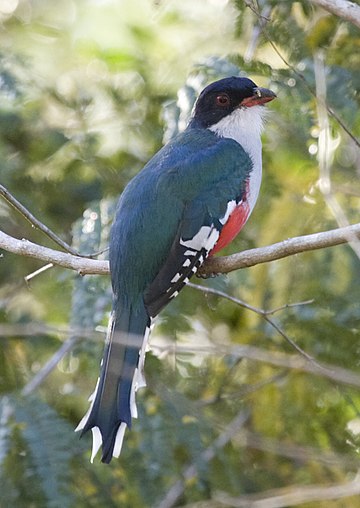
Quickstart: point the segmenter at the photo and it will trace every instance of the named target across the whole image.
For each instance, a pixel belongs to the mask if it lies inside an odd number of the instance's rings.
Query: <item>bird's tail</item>
[[[131,417],[137,417],[135,394],[138,388],[146,385],[143,369],[148,336],[150,331],[150,319],[142,302],[137,309],[124,308],[113,310],[110,319],[104,353],[101,365],[101,372],[94,392],[89,399],[91,403],[90,408],[77,427],[76,431],[82,430],[81,435],[91,429],[93,434],[92,461],[102,445],[102,462],[109,463],[113,457],[119,457],[126,427],[131,427]]]

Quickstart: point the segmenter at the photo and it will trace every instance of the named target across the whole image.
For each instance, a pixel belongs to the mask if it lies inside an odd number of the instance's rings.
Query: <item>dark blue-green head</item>
[[[276,97],[275,93],[268,89],[259,87],[251,80],[247,78],[234,76],[216,81],[206,87],[199,96],[196,102],[191,120],[188,127],[203,128],[211,128],[230,115],[239,109],[247,109],[254,106],[262,106]]]

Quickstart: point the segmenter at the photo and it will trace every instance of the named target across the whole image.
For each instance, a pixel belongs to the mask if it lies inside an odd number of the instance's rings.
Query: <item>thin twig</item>
[[[198,401],[197,406],[200,407],[211,405],[221,400],[235,400],[244,399],[260,390],[268,385],[273,384],[287,377],[289,372],[285,371],[281,371],[255,384],[245,384],[240,389],[229,392],[224,392],[227,385],[236,369],[242,361],[242,358],[238,358],[236,362],[228,370],[223,377],[223,380],[216,395]]]
[[[283,55],[278,49],[274,42],[273,42],[265,25],[263,27],[263,32],[268,42],[271,46],[275,52],[283,62],[303,83],[309,93],[316,99],[316,93],[309,84],[303,74],[296,69]],[[345,124],[337,114],[328,104],[324,104],[328,112],[356,144],[360,148],[360,140],[356,138],[356,137]],[[261,14],[258,10],[253,4],[247,3],[247,5],[261,21]]]
[[[45,225],[40,221],[23,205],[2,185],[0,183],[0,195],[16,210],[30,223],[32,227],[41,231],[49,238],[66,251],[74,255],[79,256],[76,250],[75,250]]]
[[[332,162],[336,148],[336,144],[331,136],[330,127],[327,108],[325,107],[327,90],[326,81],[325,58],[322,50],[317,50],[314,55],[314,65],[316,89],[316,94],[317,112],[319,128],[318,144],[319,180],[319,187],[327,206],[334,217],[339,227],[347,227],[349,224],[346,214],[336,197],[332,189],[331,174]],[[360,260],[360,241],[355,235],[349,233],[348,243]]]
[[[258,19],[258,24],[253,26],[251,37],[247,47],[244,54],[244,61],[249,63],[252,59],[259,41],[259,38],[265,25],[271,19],[268,17],[271,12],[271,5],[266,5],[262,11],[260,16]],[[245,2],[246,3],[249,7],[249,2]]]
[[[32,227],[41,231],[49,238],[62,248],[67,252],[75,256],[87,258],[95,258],[102,254],[108,250],[108,248],[103,249],[99,251],[88,255],[82,254],[77,251],[71,246],[64,241],[55,233],[39,220],[21,203],[2,185],[0,183],[0,195],[31,224]],[[31,276],[37,275],[36,273]]]
[[[65,339],[71,335],[86,337],[90,340],[98,341],[103,341],[106,330],[105,326],[101,331],[101,327],[97,327],[96,330],[88,328],[56,325],[48,325],[40,323],[29,322],[22,324],[10,324],[0,323],[0,337],[10,337],[8,336],[19,338],[39,336],[55,335]]]
[[[176,343],[171,340],[164,342],[163,336],[159,342],[153,337],[151,341],[151,348],[154,352],[162,355],[175,353],[183,355],[187,354],[192,355],[228,355],[234,358],[245,358],[257,362],[264,363],[289,370],[291,369],[312,374],[326,378],[338,383],[346,384],[360,388],[360,375],[350,370],[339,367],[335,365],[322,363],[321,368],[298,355],[292,355],[277,351],[268,351],[254,346],[244,345],[231,345],[221,344],[202,346],[187,346]],[[23,338],[26,336],[54,334],[70,334],[82,337],[86,335],[88,340],[103,340],[104,333],[100,334],[92,330],[63,327],[51,327],[34,325],[30,324],[25,327],[17,325],[0,325],[0,336],[19,336]]]
[[[313,299],[309,299],[309,300],[298,302],[292,303],[288,303],[270,310],[264,310],[264,314],[268,315],[272,315],[280,311],[295,307],[306,305],[310,305],[316,301]]]
[[[70,336],[62,345],[34,376],[25,386],[22,390],[22,395],[26,396],[33,392],[47,377],[56,367],[60,361],[75,345],[79,340],[79,336]]]
[[[32,279],[37,276],[46,271],[54,267],[54,265],[53,263],[49,263],[45,265],[29,274],[25,277],[24,278],[27,283]]]
[[[204,450],[197,459],[196,463],[194,463],[185,468],[182,473],[182,479],[179,480],[172,485],[165,496],[160,502],[156,504],[156,508],[172,508],[184,491],[187,483],[191,479],[196,477],[198,473],[198,465],[202,462],[207,463],[215,457],[217,450],[221,449],[236,435],[246,422],[248,418],[248,413],[244,411],[240,411],[234,419],[226,426],[224,430],[214,441],[211,446]]]
[[[231,296],[224,292],[211,288],[198,285],[191,283],[186,284],[192,288],[207,294],[212,294],[229,300],[259,315],[272,327],[295,349],[303,356],[309,361],[322,368],[320,364],[310,355],[306,352],[291,339],[272,319],[268,317],[268,312],[261,309],[248,304],[241,300],[237,298]]]
[[[184,346],[170,342],[167,344],[162,343],[157,343],[156,340],[151,340],[151,349],[155,352],[162,354],[166,353],[171,354],[187,354],[191,355],[195,354],[200,355],[228,355],[237,358],[246,358],[253,361],[268,364],[277,367],[309,373],[329,379],[336,382],[360,388],[360,375],[356,372],[333,365],[326,364],[323,362],[320,366],[314,362],[310,362],[302,356],[298,355],[292,355],[276,351],[268,351],[254,346],[244,345],[230,345],[218,344],[209,346]]]

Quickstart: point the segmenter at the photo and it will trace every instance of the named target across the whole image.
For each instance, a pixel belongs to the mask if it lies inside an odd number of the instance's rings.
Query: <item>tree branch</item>
[[[360,237],[360,223],[324,232],[288,239],[272,245],[244,251],[228,256],[209,258],[199,272],[201,276],[230,272],[239,269],[249,267],[259,264],[276,260],[299,253],[330,247],[346,243]],[[109,273],[108,261],[102,260],[95,260],[72,255],[35,244],[25,239],[15,239],[0,230],[0,249],[16,254],[30,257],[65,268],[72,269],[83,275],[90,274],[105,275]]]
[[[0,248],[12,253],[33,258],[66,268],[74,270],[83,275],[88,274],[92,274],[105,275],[109,273],[108,261],[96,260],[72,255],[68,253],[62,252],[38,245],[25,239],[20,240],[12,237],[1,231],[0,232]]]
[[[209,258],[199,272],[200,275],[208,275],[222,273],[227,273],[239,269],[254,266],[259,264],[276,260],[296,254],[300,253],[334,246],[346,243],[355,236],[360,238],[360,223],[350,226],[324,232],[316,233],[304,236],[291,238],[269,246],[252,249],[244,251],[228,256]]]
[[[280,488],[258,494],[247,495],[237,498],[232,497],[224,493],[216,495],[216,501],[225,507],[242,508],[264,508],[268,507],[275,508],[282,508],[292,506],[298,506],[304,503],[327,501],[338,499],[343,499],[360,494],[360,473],[357,473],[355,477],[346,483],[333,484],[328,486],[319,485],[293,486]]]
[[[350,1],[346,0],[310,0],[312,3],[341,18],[352,23],[360,29],[360,6]]]

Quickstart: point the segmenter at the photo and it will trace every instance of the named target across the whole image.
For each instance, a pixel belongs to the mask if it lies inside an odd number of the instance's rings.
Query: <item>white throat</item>
[[[223,118],[217,123],[208,128],[221,137],[230,138],[239,143],[249,155],[253,163],[253,167],[249,181],[249,190],[248,199],[251,212],[255,204],[259,193],[262,175],[262,155],[261,134],[263,127],[263,122],[267,112],[263,106],[254,106],[247,108],[247,107],[235,109],[231,114]]]

